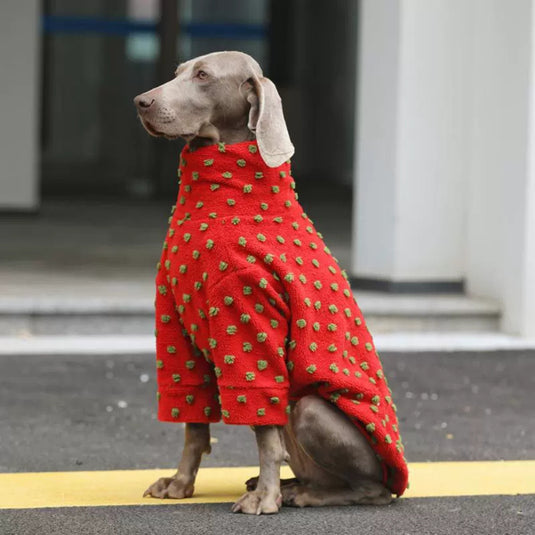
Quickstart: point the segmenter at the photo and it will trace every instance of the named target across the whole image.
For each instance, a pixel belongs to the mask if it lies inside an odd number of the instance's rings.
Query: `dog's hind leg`
[[[203,453],[209,454],[211,452],[209,424],[203,424],[187,423],[185,433],[185,442],[181,458],[177,472],[174,476],[165,478],[160,478],[147,489],[143,496],[151,496],[157,498],[171,498],[178,499],[190,497],[193,495],[196,476],[198,471]]]
[[[286,486],[282,490],[284,503],[290,505],[307,506],[357,504],[386,504],[392,502],[391,492],[382,484],[383,472],[382,467],[369,443],[354,424],[334,405],[317,396],[304,396],[293,407],[288,425],[284,429],[285,442],[290,458],[289,464],[300,483]]]

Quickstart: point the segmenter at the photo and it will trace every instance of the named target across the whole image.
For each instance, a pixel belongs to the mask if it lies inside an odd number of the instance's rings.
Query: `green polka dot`
[[[263,174],[262,172],[255,172],[255,179],[262,179],[264,175]]]
[[[248,149],[251,154],[256,154],[258,149],[256,145],[250,145],[249,144]]]
[[[227,334],[232,335],[236,334],[237,332],[237,327],[234,325],[229,325],[226,330]]]
[[[194,400],[194,396],[190,394],[191,395],[186,395],[186,401],[189,405],[193,404]]]
[[[271,327],[273,328],[277,328],[279,324],[279,322],[277,320],[273,319],[271,319],[270,322]]]
[[[306,370],[309,374],[313,374],[316,370],[318,368],[314,365],[311,365],[307,367]]]
[[[204,408],[204,413],[208,418],[211,415],[212,409],[211,407],[207,406],[205,407]]]
[[[261,233],[257,234],[257,238],[260,242],[264,242],[266,241],[266,237],[262,234]]]
[[[170,354],[176,354],[176,347],[173,345],[168,345],[167,348],[167,352]]]
[[[187,368],[191,370],[194,368],[195,368],[195,361],[191,360],[189,360],[185,362],[186,369]]]
[[[265,370],[268,366],[268,362],[265,360],[258,360],[257,363],[257,367],[259,371],[261,371]]]
[[[236,225],[240,222],[240,218],[238,217],[234,217],[231,219],[231,223],[234,225]]]
[[[204,165],[208,167],[213,165],[214,161],[213,159],[206,159],[203,161]]]
[[[360,366],[363,371],[367,371],[369,368],[369,364],[365,361],[364,361],[360,363]]]
[[[288,282],[293,282],[295,278],[293,273],[290,272],[285,275],[284,280]]]
[[[264,258],[264,262],[268,264],[272,263],[274,259],[274,256],[271,254],[266,254],[266,256]]]
[[[238,166],[242,168],[246,166],[246,161],[243,159],[238,159],[236,162]]]
[[[208,239],[206,243],[206,248],[210,250],[211,249],[212,249],[214,245],[214,241],[212,239]]]
[[[380,403],[380,397],[377,395],[376,395],[371,398],[371,403],[375,405],[379,405]]]
[[[307,280],[304,274],[301,273],[298,278],[299,280],[302,284],[306,284]]]
[[[314,284],[313,282],[315,288],[319,290],[322,288],[322,284],[321,281],[317,280],[315,282],[314,280]]]
[[[163,369],[164,365],[162,360],[157,360],[156,363],[156,367],[159,369]]]
[[[257,335],[257,341],[262,343],[266,341],[268,337],[267,333],[263,332],[259,332]]]
[[[238,403],[242,403],[242,404],[246,403],[247,400],[246,395],[238,395],[236,399]]]
[[[276,194],[278,194],[280,192],[280,188],[277,186],[275,185],[271,187],[272,192]]]
[[[252,288],[249,286],[244,286],[242,290],[244,296],[245,295],[251,295],[252,293]]]
[[[253,348],[252,344],[248,342],[244,342],[242,346],[244,352],[251,352]]]
[[[316,301],[314,304],[314,308],[317,310],[320,310],[321,306],[321,302],[320,301]]]
[[[228,172],[223,172],[222,174],[223,178],[230,179],[228,178],[232,178],[232,173],[227,171]]]
[[[366,426],[366,431],[371,434],[372,433],[375,431],[375,424],[373,423],[368,423]]]
[[[256,258],[252,255],[248,255],[246,259],[248,263],[254,263],[256,262]]]
[[[332,314],[336,314],[338,312],[338,308],[334,304],[330,304],[328,308],[330,313]]]
[[[259,282],[259,287],[263,289],[267,288],[268,284],[267,280],[265,278],[261,278]]]
[[[228,263],[224,261],[221,261],[219,264],[219,270],[221,271],[225,271],[228,267]]]
[[[224,304],[228,306],[232,305],[234,301],[234,299],[230,296],[225,296],[224,299]]]
[[[197,206],[195,207],[199,209],[201,208],[205,205],[204,204],[202,201],[198,201],[195,206]]]
[[[283,383],[284,381],[284,376],[282,376],[278,375],[280,376],[275,376],[274,379],[276,383]]]
[[[171,316],[167,315],[161,315],[161,319],[162,323],[169,323],[170,319],[171,321]]]
[[[230,364],[228,365],[234,364],[235,360],[235,356],[233,355],[226,355],[225,354],[224,359],[225,364]]]
[[[179,272],[182,274],[186,273],[187,269],[187,265],[182,264],[179,268]]]
[[[304,302],[307,307],[311,307],[312,306],[312,302],[311,301],[307,296],[304,300]]]
[[[314,342],[313,342],[309,345],[309,349],[313,352],[315,352],[316,351],[318,347],[316,343]]]
[[[260,208],[265,211],[266,210],[270,207],[269,206],[267,203],[263,202],[261,203],[260,204]]]
[[[282,236],[278,235],[277,234],[276,239],[279,243],[283,244],[285,243],[285,239]]]
[[[211,184],[210,186],[210,190],[213,191],[215,191],[220,188],[220,185],[218,184]]]
[[[338,291],[339,287],[337,283],[331,283],[331,285],[330,286],[333,291]]]
[[[258,409],[257,410],[257,416],[265,416],[265,408],[260,408]]]
[[[370,343],[368,341],[365,345],[366,350],[368,351],[372,351],[373,349],[373,345]]]
[[[206,231],[209,227],[209,225],[207,223],[203,222],[204,223],[201,223],[199,227],[201,231]]]
[[[350,341],[352,345],[358,345],[359,341],[357,337],[356,336],[352,336]]]
[[[339,372],[339,368],[338,367],[335,363],[331,363],[329,367],[330,371],[334,372],[332,373],[337,373]]]
[[[221,413],[223,417],[228,419],[230,416],[230,415],[229,411],[225,409],[221,409]]]
[[[337,350],[337,348],[335,344],[330,344],[327,349],[328,349],[329,352],[336,352]]]
[[[229,198],[228,200],[227,198],[227,204],[230,206],[234,206],[236,203],[237,202],[233,199]]]
[[[192,256],[196,261],[199,258],[200,254],[201,253],[197,250],[195,250],[192,252]]]
[[[283,222],[283,218],[279,216],[273,218],[273,222],[278,223],[279,223],[279,224]]]
[[[245,373],[245,377],[246,381],[250,382],[255,380],[255,373],[250,371]]]
[[[305,319],[299,319],[296,321],[296,325],[301,329],[306,327],[306,323],[307,324]]]
[[[252,317],[248,314],[245,313],[241,315],[240,319],[241,323],[248,324],[251,318]]]
[[[246,193],[251,193],[252,191],[252,186],[251,184],[247,184],[243,186],[243,192]]]
[[[172,380],[176,383],[180,382],[181,378],[182,377],[178,374],[172,374]]]
[[[177,408],[172,408],[171,410],[171,414],[172,418],[178,418],[180,413],[180,410]]]

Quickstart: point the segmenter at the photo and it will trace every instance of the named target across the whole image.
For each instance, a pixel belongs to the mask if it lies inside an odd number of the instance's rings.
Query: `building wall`
[[[37,168],[38,164],[37,145],[39,123],[38,119],[39,55],[39,28],[40,2],[36,0],[3,0],[0,4],[0,67],[2,72],[0,86],[0,210],[33,210],[39,205]]]

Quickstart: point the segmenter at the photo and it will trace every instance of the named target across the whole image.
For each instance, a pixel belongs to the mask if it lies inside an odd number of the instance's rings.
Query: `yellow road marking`
[[[234,502],[244,491],[244,481],[258,473],[257,467],[234,467],[230,468],[205,468],[200,470],[197,479],[195,497],[183,500],[162,500],[142,497],[143,491],[157,478],[171,475],[173,471],[161,470],[120,470],[80,472],[2,473],[0,477],[0,509],[23,509],[53,507],[146,505]],[[405,494],[406,498],[482,495],[502,495],[535,494],[535,461],[484,461],[480,462],[449,462],[413,463],[409,465],[411,486]],[[283,466],[281,477],[292,477],[290,469]]]

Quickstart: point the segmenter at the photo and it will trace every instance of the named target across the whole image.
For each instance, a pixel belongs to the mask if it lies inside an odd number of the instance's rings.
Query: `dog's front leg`
[[[209,424],[205,424],[187,423],[185,431],[185,441],[183,450],[177,472],[173,477],[167,478],[161,478],[154,483],[145,491],[144,496],[148,495],[157,498],[173,498],[178,499],[192,497],[194,490],[194,484],[203,453],[209,454],[211,452]]]
[[[270,514],[278,512],[282,502],[280,487],[280,467],[284,458],[285,452],[281,436],[281,429],[277,426],[256,426],[254,429],[258,446],[260,470],[256,489],[246,492],[232,507],[232,512],[241,512],[251,514]]]

